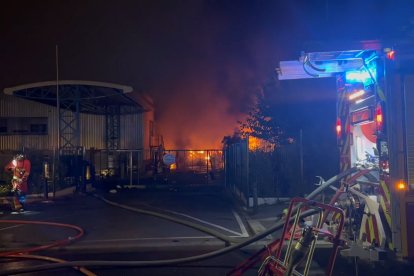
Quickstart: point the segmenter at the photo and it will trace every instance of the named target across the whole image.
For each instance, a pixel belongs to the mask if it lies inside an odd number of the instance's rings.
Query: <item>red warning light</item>
[[[381,169],[384,171],[388,171],[389,169],[389,162],[386,160],[382,160],[379,164]]]
[[[395,58],[395,52],[394,50],[390,50],[390,51],[386,53],[386,55],[387,59],[392,60],[396,59]]]
[[[338,139],[341,136],[342,132],[342,128],[341,119],[339,118],[337,118],[336,125],[336,132]]]

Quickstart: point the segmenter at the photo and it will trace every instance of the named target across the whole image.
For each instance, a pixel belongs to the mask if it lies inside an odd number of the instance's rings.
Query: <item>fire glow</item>
[[[227,112],[227,103],[221,102],[217,99],[212,100],[207,100],[203,103],[185,103],[185,101],[177,103],[172,103],[166,109],[157,121],[160,131],[165,143],[165,148],[170,149],[186,150],[195,149],[222,149],[221,142],[224,136],[232,134],[237,126],[237,122],[239,119],[239,114],[232,114]]]

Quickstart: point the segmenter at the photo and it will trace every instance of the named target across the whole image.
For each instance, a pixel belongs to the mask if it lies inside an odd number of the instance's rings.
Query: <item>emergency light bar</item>
[[[363,69],[356,71],[347,71],[345,74],[345,78],[347,83],[362,83],[365,85],[369,85],[375,82],[376,81],[377,73],[375,63],[371,65],[366,65]]]
[[[349,83],[359,82],[364,83],[371,78],[368,72],[366,71],[349,71],[347,72],[346,73],[346,81]]]

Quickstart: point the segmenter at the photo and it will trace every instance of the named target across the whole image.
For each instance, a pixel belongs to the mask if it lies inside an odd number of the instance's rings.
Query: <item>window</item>
[[[0,118],[0,134],[5,133],[7,133],[7,120],[3,118]]]
[[[48,117],[4,117],[0,119],[0,135],[48,135]]]

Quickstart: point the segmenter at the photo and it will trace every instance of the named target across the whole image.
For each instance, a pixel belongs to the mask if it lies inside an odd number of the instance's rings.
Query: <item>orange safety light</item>
[[[399,180],[398,182],[397,180],[396,186],[396,190],[399,191],[403,191],[407,190],[407,185],[403,180]]]
[[[378,131],[382,131],[383,129],[383,114],[382,107],[380,103],[378,103],[376,107],[376,112],[375,119]]]
[[[339,118],[337,118],[336,125],[336,132],[338,139],[341,136],[342,132],[342,128],[341,119]]]

